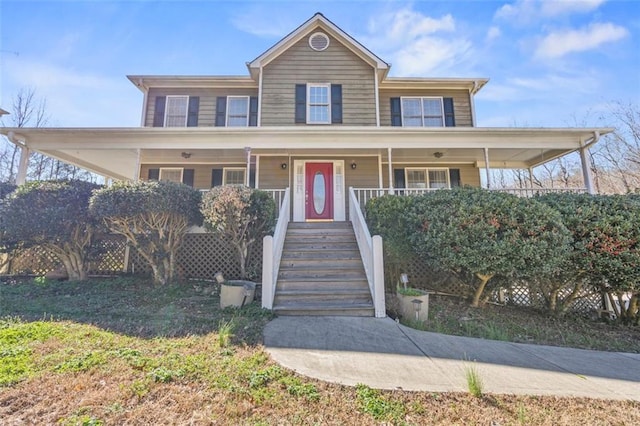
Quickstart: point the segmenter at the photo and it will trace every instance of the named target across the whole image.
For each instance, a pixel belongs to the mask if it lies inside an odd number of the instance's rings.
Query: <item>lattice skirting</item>
[[[227,279],[239,278],[240,273],[235,251],[228,241],[218,238],[210,234],[203,233],[199,234],[187,234],[178,256],[178,266],[181,277],[189,278],[214,279],[216,272],[222,272]],[[90,263],[89,275],[112,275],[125,272],[126,243],[123,237],[112,235],[106,237],[99,242],[95,255],[95,260]],[[12,275],[42,275],[63,267],[58,258],[42,247],[32,247],[21,252],[12,257],[6,267],[6,273]],[[247,269],[250,278],[257,281],[261,280],[262,256],[262,240],[254,244],[251,250],[248,262]],[[150,274],[150,269],[147,263],[139,256],[135,250],[130,249],[126,272],[140,274]]]

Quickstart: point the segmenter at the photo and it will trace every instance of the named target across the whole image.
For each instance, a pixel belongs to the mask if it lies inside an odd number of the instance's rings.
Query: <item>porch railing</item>
[[[290,199],[290,190],[287,188],[282,190],[283,195],[279,204],[278,214],[278,218],[273,236],[265,236],[263,240],[262,290],[262,307],[266,309],[272,309],[275,293],[279,269],[284,243],[289,221]],[[274,192],[281,190],[273,190]]]
[[[349,187],[349,215],[356,237],[367,278],[374,306],[375,313],[375,317],[386,317],[385,297],[384,274],[382,239],[379,235],[371,236],[360,207],[360,203],[356,196],[354,189]]]
[[[287,189],[259,189],[265,192],[270,193],[272,197],[276,203],[276,217],[280,217],[280,211],[285,197],[285,193],[288,191],[288,187]]]
[[[382,196],[388,194],[403,196],[421,195],[427,193],[439,190],[435,188],[354,188],[354,192],[356,201],[362,211],[370,199]],[[506,192],[521,197],[531,197],[551,193],[587,193],[587,188],[495,188],[490,191]]]

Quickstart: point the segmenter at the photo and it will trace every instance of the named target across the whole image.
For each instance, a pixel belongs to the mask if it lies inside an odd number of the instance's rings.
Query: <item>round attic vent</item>
[[[320,32],[312,34],[309,38],[309,44],[312,49],[316,51],[322,51],[328,48],[329,44],[329,39],[327,35]]]

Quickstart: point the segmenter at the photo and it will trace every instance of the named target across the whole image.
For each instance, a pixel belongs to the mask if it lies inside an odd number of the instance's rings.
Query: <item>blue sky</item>
[[[615,0],[416,1],[412,2],[394,1],[227,1],[199,0],[185,1],[60,1],[0,0],[0,106],[9,110],[13,96],[22,87],[33,87],[39,96],[45,97],[52,127],[116,127],[139,126],[142,94],[124,77],[129,74],[170,75],[247,75],[246,64],[319,11],[390,64],[392,76],[455,77],[488,77],[490,81],[476,98],[478,126],[560,127],[598,124],[595,119],[609,101],[640,102],[640,0]]]

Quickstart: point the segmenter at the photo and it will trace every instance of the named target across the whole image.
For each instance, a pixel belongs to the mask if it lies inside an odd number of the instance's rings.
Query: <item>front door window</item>
[[[305,216],[307,220],[333,220],[333,163],[306,163],[305,168],[305,179],[306,183],[305,194]]]

